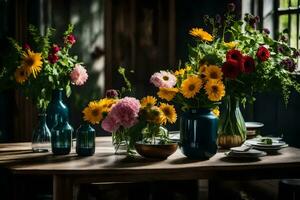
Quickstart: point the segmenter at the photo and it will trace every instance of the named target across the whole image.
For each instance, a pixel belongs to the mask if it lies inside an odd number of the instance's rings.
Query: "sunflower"
[[[206,78],[209,80],[210,79],[214,79],[221,80],[222,78],[223,72],[222,74],[221,68],[215,65],[209,65],[206,69],[204,73]]]
[[[206,94],[208,95],[208,99],[212,101],[220,101],[225,94],[225,87],[221,80],[210,79],[206,84],[205,86]]]
[[[236,48],[235,47],[239,44],[237,42],[233,41],[231,42],[227,42],[229,43],[224,42],[224,46],[225,46],[230,49]]]
[[[16,82],[21,84],[25,82],[27,79],[28,78],[26,70],[22,65],[20,68],[19,66],[16,70],[14,76],[15,74],[15,78]]]
[[[155,105],[157,101],[157,99],[155,97],[151,96],[147,96],[145,97],[140,100],[141,106],[142,108],[147,107],[151,107]]]
[[[92,124],[99,124],[100,122],[103,118],[102,111],[102,107],[100,101],[93,101],[89,103],[89,104],[82,112],[84,115],[84,120],[90,122]]]
[[[189,33],[191,35],[201,40],[208,41],[210,42],[213,41],[213,36],[207,32],[205,31],[201,28],[192,28]]]
[[[112,98],[103,98],[105,99],[101,99],[99,102],[100,108],[101,106],[102,113],[108,113],[111,109],[111,108],[117,101],[116,99]]]
[[[189,98],[193,98],[200,90],[202,86],[202,81],[199,77],[195,76],[191,76],[182,82],[181,87],[181,93],[182,93],[184,97]]]
[[[175,96],[178,92],[179,90],[176,88],[159,88],[159,90],[157,94],[161,99],[164,99],[168,101],[171,101]]]
[[[22,66],[24,66],[26,70],[28,75],[33,74],[34,78],[36,78],[37,74],[41,71],[42,63],[43,65],[41,53],[34,53],[34,52],[30,50],[26,50],[28,51],[23,53],[23,57],[21,62]]]
[[[168,122],[171,123],[175,123],[177,119],[177,116],[176,111],[173,105],[170,105],[165,103],[161,103],[159,107],[163,114],[163,118],[162,123],[165,124]]]

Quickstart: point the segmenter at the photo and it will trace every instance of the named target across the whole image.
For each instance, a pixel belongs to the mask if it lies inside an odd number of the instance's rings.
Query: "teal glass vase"
[[[187,157],[193,159],[206,160],[216,154],[217,150],[217,139],[218,119],[211,111],[210,109],[206,109],[191,109],[183,113],[180,120],[180,147],[183,154]]]
[[[63,121],[65,122],[60,121],[56,126],[55,125],[51,131],[51,141],[52,153],[56,155],[65,155],[70,153],[72,144],[72,137],[73,129],[69,123],[67,122],[69,121]]]
[[[51,134],[49,129],[46,123],[46,114],[44,113],[38,115],[38,123],[37,127],[33,130],[32,139],[32,148],[33,152],[46,152],[50,151],[51,147]]]
[[[69,111],[68,112],[68,107],[64,104],[63,100],[64,90],[62,89],[56,89],[58,90],[53,90],[52,95],[51,101],[48,106],[47,109],[47,124],[50,130],[60,121],[68,121]]]
[[[94,154],[95,152],[95,140],[96,134],[95,129],[91,127],[88,123],[85,123],[78,128],[76,132],[76,153],[80,156],[90,156]]]

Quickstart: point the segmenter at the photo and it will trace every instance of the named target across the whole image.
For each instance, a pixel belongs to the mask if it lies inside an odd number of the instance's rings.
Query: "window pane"
[[[291,7],[297,7],[298,5],[298,0],[291,0]]]
[[[291,15],[291,26],[290,35],[291,33],[290,38],[290,45],[293,47],[297,48],[297,39],[298,41],[297,34],[297,15],[295,14],[293,15]]]
[[[281,32],[285,29],[288,29],[288,15],[281,15],[279,18],[279,32]]]
[[[279,1],[280,3],[279,7],[282,8],[288,8],[289,6],[289,0],[281,0]]]

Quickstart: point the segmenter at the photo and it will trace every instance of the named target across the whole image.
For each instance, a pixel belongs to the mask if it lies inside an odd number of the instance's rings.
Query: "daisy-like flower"
[[[206,78],[209,80],[209,79],[213,79],[220,80],[222,79],[223,72],[222,74],[221,68],[215,65],[209,65],[206,69],[204,73]]]
[[[162,124],[165,119],[164,113],[163,113],[159,107],[155,106],[151,107],[151,109],[147,109],[145,110],[146,114],[146,118],[147,122],[153,123],[156,124]]]
[[[41,70],[43,62],[42,61],[42,57],[41,53],[36,53],[32,51],[29,49],[27,49],[27,52],[24,52],[22,58],[21,64],[25,69],[28,76],[32,73],[35,79],[37,75]]]
[[[237,42],[233,41],[227,43],[225,42],[224,41],[224,46],[225,46],[230,49],[234,49],[238,44]]]
[[[140,103],[142,108],[147,107],[151,107],[155,105],[157,101],[157,99],[155,97],[151,96],[147,96],[143,98],[140,100]]]
[[[150,82],[154,84],[157,87],[171,88],[175,86],[176,84],[177,78],[172,73],[165,71],[160,71],[159,73],[157,72],[152,75],[150,79]]]
[[[193,98],[200,90],[202,86],[202,80],[196,76],[191,76],[182,82],[181,87],[181,93],[182,93],[184,97],[189,98]]]
[[[208,99],[212,101],[220,101],[225,95],[225,87],[222,81],[218,80],[216,80],[212,79],[208,81],[205,86],[206,94],[208,95]]]
[[[84,115],[84,120],[87,121],[92,124],[99,124],[102,119],[103,119],[102,106],[100,102],[98,101],[93,101],[89,103],[89,104],[82,112]]]
[[[164,99],[168,101],[171,101],[179,91],[177,88],[159,88],[159,90],[157,94],[161,99]]]
[[[209,42],[213,41],[213,36],[207,32],[205,31],[201,28],[192,28],[189,33],[191,35],[201,40],[205,41],[209,41]]]
[[[117,99],[111,98],[103,98],[105,99],[101,99],[99,102],[100,107],[101,106],[102,113],[108,113],[111,109],[113,105],[117,103]]]
[[[28,78],[26,70],[22,65],[20,68],[19,66],[16,70],[14,76],[15,74],[15,79],[17,83],[23,84],[27,79]]]
[[[165,124],[168,122],[171,123],[171,124],[176,122],[177,118],[177,114],[175,109],[173,105],[170,105],[165,103],[161,103],[159,107],[163,114],[163,118],[162,123]]]
[[[84,84],[88,78],[87,70],[81,65],[79,64],[75,64],[75,66],[71,73],[70,74],[71,82],[74,84],[79,86]]]

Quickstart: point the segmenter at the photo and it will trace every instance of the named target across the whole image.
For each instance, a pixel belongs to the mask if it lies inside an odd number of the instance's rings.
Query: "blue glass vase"
[[[191,109],[183,113],[180,120],[180,140],[181,150],[183,154],[189,158],[193,159],[206,160],[216,154],[217,150],[217,140],[218,118],[208,109],[203,109]]]
[[[38,115],[38,123],[37,127],[33,130],[32,139],[32,148],[33,152],[46,152],[50,151],[51,147],[51,134],[49,128],[47,127],[46,120],[46,114],[44,113]]]
[[[95,129],[91,127],[88,123],[82,125],[77,129],[76,134],[76,153],[80,156],[90,156],[94,154],[95,152],[95,140],[96,134]]]
[[[51,101],[48,106],[47,109],[47,123],[48,127],[50,130],[60,121],[68,121],[68,117],[69,113],[68,108],[64,103],[63,100],[63,96],[64,90],[62,89],[56,89],[58,90],[53,90],[52,95]]]
[[[65,122],[60,121],[57,125],[52,128],[51,133],[51,141],[52,153],[56,155],[65,155],[70,153],[72,144],[72,137],[73,129],[69,123],[67,122],[69,121],[63,121]]]

